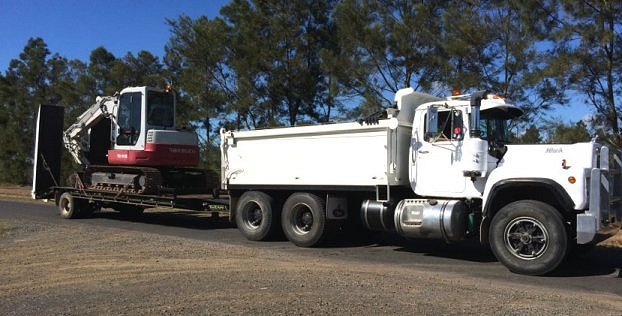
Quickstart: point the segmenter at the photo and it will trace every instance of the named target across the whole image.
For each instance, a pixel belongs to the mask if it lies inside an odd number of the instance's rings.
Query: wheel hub
[[[258,228],[261,225],[263,216],[263,212],[260,206],[258,205],[252,205],[252,206],[246,209],[245,210],[243,216],[244,216],[246,225],[254,229]]]
[[[293,212],[292,221],[294,232],[300,235],[303,235],[308,233],[312,230],[314,219],[313,215],[309,206],[304,204],[302,204],[295,207]]]
[[[506,248],[516,257],[527,260],[531,260],[539,258],[546,250],[548,246],[548,232],[543,224],[534,218],[528,217],[520,217],[511,221],[506,227],[504,235],[505,243]]]
[[[526,245],[531,243],[532,239],[530,235],[526,234],[522,234],[520,237],[520,241],[524,244]]]

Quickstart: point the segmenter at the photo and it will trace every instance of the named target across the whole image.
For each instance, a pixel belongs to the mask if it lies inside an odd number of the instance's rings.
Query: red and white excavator
[[[112,96],[97,97],[96,102],[77,119],[63,134],[63,143],[73,158],[83,168],[72,177],[72,185],[79,188],[134,194],[189,193],[202,193],[207,190],[207,176],[204,170],[196,168],[199,161],[199,149],[197,135],[192,131],[175,128],[175,96],[168,87],[164,90],[144,86],[126,88]]]

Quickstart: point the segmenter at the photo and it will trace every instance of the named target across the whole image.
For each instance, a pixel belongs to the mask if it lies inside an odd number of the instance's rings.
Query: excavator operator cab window
[[[174,128],[174,107],[172,94],[163,92],[149,91],[147,99],[147,124],[151,126],[166,128]]]
[[[120,99],[117,117],[118,125],[118,135],[116,141],[116,145],[135,145],[140,135],[141,128],[141,108],[142,92],[131,92],[129,93],[125,93],[120,96]]]

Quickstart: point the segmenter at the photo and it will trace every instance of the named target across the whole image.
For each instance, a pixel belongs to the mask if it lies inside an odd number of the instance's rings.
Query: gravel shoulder
[[[158,313],[191,314],[333,314],[389,313],[400,314],[518,314],[522,315],[563,314],[622,314],[622,298],[616,294],[573,291],[547,287],[516,284],[510,281],[484,280],[448,273],[436,273],[402,265],[355,262],[334,257],[312,257],[269,249],[167,236],[80,224],[53,224],[31,221],[12,221],[4,224],[7,232],[0,242],[0,314],[150,314]]]

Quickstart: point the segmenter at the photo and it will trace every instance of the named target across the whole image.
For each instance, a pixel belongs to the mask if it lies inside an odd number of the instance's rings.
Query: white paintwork
[[[523,178],[537,178],[553,180],[566,190],[575,205],[575,209],[582,210],[587,209],[588,203],[586,187],[588,186],[587,178],[593,165],[593,152],[598,144],[592,143],[579,143],[570,145],[509,145],[507,153],[497,168],[493,170],[487,180],[483,198],[485,202],[491,189],[496,182],[506,179]],[[576,183],[572,184],[567,180],[571,176],[575,177]],[[562,166],[562,160],[566,160],[566,170]]]
[[[575,203],[576,210],[587,208],[586,176],[593,164],[592,155],[595,145],[590,143],[570,145],[510,145],[504,158],[497,165],[497,159],[487,154],[487,143],[478,138],[469,139],[469,123],[470,103],[468,97],[451,97],[444,100],[439,99],[419,105],[415,101],[417,94],[411,89],[402,89],[396,94],[397,116],[382,120],[376,125],[361,125],[357,123],[348,123],[248,131],[222,131],[222,155],[223,187],[230,185],[248,185],[353,186],[409,185],[418,196],[426,197],[468,199],[482,199],[484,204],[492,187],[501,180],[524,178],[538,178],[551,179],[564,188]],[[462,113],[464,138],[460,140],[426,141],[424,137],[425,116],[429,107],[436,107],[441,111],[456,110]],[[488,111],[512,110],[519,111],[515,106],[503,99],[496,98],[482,100],[480,109],[483,116]],[[399,141],[393,143],[391,135],[411,134],[409,141],[398,137]],[[479,171],[481,176],[473,178],[463,176],[465,171]],[[571,185],[567,179],[573,175],[577,181]],[[567,161],[567,169],[562,168],[562,159]]]
[[[77,118],[76,122],[69,127],[63,134],[63,139],[64,145],[77,163],[81,165],[86,165],[90,164],[84,153],[89,151],[90,146],[89,135],[92,127],[104,118],[110,117],[114,120],[114,115],[117,103],[117,95],[113,96],[97,97],[96,102],[92,105],[82,114]]]
[[[390,182],[401,185],[408,184],[407,168],[397,168],[392,165],[399,162],[388,160],[388,146],[389,134],[408,127],[400,127],[393,130],[389,128],[390,120],[382,120],[376,125],[363,125],[356,123],[351,123],[233,132],[222,132],[223,160],[223,185],[277,185],[364,186],[386,185]]]

